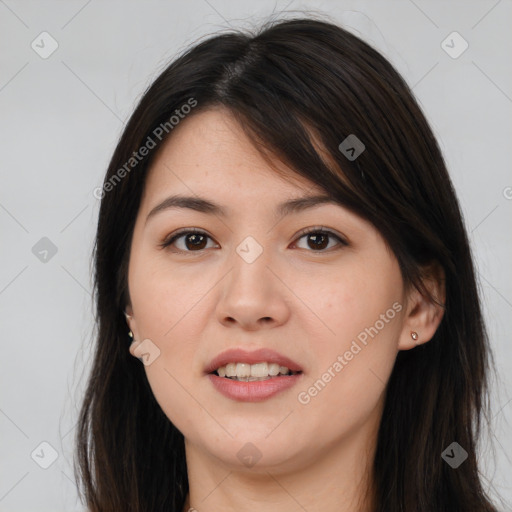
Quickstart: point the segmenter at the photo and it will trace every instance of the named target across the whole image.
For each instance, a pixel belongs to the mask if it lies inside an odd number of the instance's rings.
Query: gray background
[[[258,1],[194,0],[186,2],[162,1],[28,1],[0,0],[0,132],[1,148],[0,229],[1,236],[0,305],[2,344],[0,383],[0,511],[82,510],[73,480],[72,453],[78,407],[90,362],[93,321],[91,302],[91,254],[99,203],[92,193],[99,186],[118,137],[138,98],[169,60],[203,35],[231,27],[246,28],[283,9],[322,11],[380,49],[407,79],[424,109],[443,150],[462,205],[477,264],[486,315],[500,379],[493,388],[493,411],[490,434],[495,440],[495,454],[486,436],[482,441],[479,458],[486,485],[492,485],[511,504],[512,405],[511,396],[512,351],[510,347],[512,327],[511,235],[512,177],[510,170],[512,146],[511,0],[454,1],[401,0],[389,1]],[[51,50],[51,39],[39,35],[46,30],[58,44],[56,52],[44,59],[31,46],[33,40],[39,52]],[[463,49],[463,40],[450,38],[441,44],[455,30],[470,46],[458,58],[448,55]]]

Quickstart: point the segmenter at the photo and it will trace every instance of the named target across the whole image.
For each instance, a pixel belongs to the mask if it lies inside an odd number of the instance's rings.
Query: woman
[[[482,489],[475,453],[481,418],[487,409],[488,348],[468,242],[457,200],[436,140],[407,85],[385,58],[358,38],[334,24],[307,18],[264,25],[257,34],[227,33],[204,40],[173,62],[146,91],[120,138],[98,196],[102,198],[95,250],[95,285],[98,326],[96,353],[81,414],[77,438],[77,475],[90,511],[284,510],[361,511],[496,511]]]

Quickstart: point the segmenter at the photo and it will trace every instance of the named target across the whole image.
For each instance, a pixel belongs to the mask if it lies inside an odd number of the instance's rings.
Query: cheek
[[[136,313],[137,326],[140,336],[144,339],[148,338],[157,345],[160,351],[159,363],[171,372],[184,371],[185,364],[190,369],[200,341],[203,325],[199,319],[202,303],[201,299],[204,295],[203,286],[198,287],[175,272],[170,276],[154,271],[139,274],[139,279],[134,279],[134,290],[132,302]]]
[[[333,356],[348,350],[353,340],[358,339],[363,343],[374,338],[380,340],[379,347],[387,351],[396,340],[398,334],[400,313],[404,298],[402,293],[401,276],[397,266],[391,263],[385,267],[367,264],[349,265],[337,272],[333,272],[312,282],[310,278],[300,280],[294,279],[294,289],[299,297],[304,297],[311,313],[303,316],[308,319],[307,333],[315,333],[315,339],[309,340],[317,349],[317,360],[325,364],[332,360]]]
[[[186,270],[170,266],[164,255],[145,254],[143,251],[132,258],[129,274],[130,294],[137,321],[137,326],[142,336],[149,338],[153,338],[163,341],[171,336],[185,316],[193,313],[194,309],[208,290],[208,278],[199,279],[191,275]]]
[[[398,267],[391,264],[385,268],[365,264],[360,267],[352,266],[350,272],[342,272],[307,297],[312,300],[308,304],[325,326],[324,334],[311,341],[315,346],[314,364],[311,373],[297,392],[297,401],[311,419],[312,433],[316,429],[331,430],[332,436],[362,424],[377,408],[393,367],[397,352],[397,340],[401,330],[403,303],[401,277]],[[324,423],[329,417],[329,425]]]
[[[156,400],[168,418],[182,431],[189,429],[193,418],[201,414],[201,409],[191,397],[193,383],[197,376],[193,372],[195,359],[204,326],[199,320],[205,295],[211,286],[208,278],[193,278],[190,273],[171,270],[165,261],[151,260],[133,257],[129,277],[131,298],[136,318],[139,335],[142,339],[149,339],[157,347],[158,355],[151,364],[145,367],[147,378]]]

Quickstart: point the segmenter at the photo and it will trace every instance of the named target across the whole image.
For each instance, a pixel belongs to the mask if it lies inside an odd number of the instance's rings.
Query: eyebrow
[[[185,209],[189,209],[211,215],[219,216],[224,218],[228,216],[227,211],[224,207],[207,199],[196,196],[191,196],[173,195],[168,197],[152,209],[149,213],[146,219],[146,224],[151,217],[159,213],[172,208]],[[276,215],[280,217],[306,210],[322,204],[329,203],[340,205],[332,197],[325,195],[315,195],[313,196],[306,196],[292,199],[279,204],[276,209]]]

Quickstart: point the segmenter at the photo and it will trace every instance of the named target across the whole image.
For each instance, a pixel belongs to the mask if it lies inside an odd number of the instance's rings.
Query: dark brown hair
[[[427,293],[421,279],[422,266],[435,261],[444,269],[446,294],[444,319],[430,342],[399,353],[388,384],[373,469],[376,492],[376,512],[444,512],[495,511],[481,484],[475,453],[483,415],[488,411],[487,372],[491,359],[483,321],[470,249],[458,202],[438,144],[409,87],[389,62],[368,44],[335,24],[310,18],[267,22],[253,34],[235,31],[212,36],[190,48],[166,68],[144,94],[126,126],[113,155],[104,182],[113,184],[102,196],[94,253],[97,335],[94,360],[80,416],[76,442],[76,478],[90,511],[182,512],[188,488],[183,436],[165,415],[153,396],[142,365],[129,354],[125,308],[128,303],[127,272],[131,239],[147,172],[157,151],[152,151],[114,183],[113,178],[132,156],[176,110],[193,98],[198,103],[189,116],[218,105],[229,109],[263,155],[283,161],[299,175],[320,186],[338,202],[372,223],[379,230],[399,262],[404,282]],[[454,441],[468,453],[467,461],[454,470],[440,455]],[[348,159],[338,145],[352,133],[365,144],[365,151],[355,160]]]

